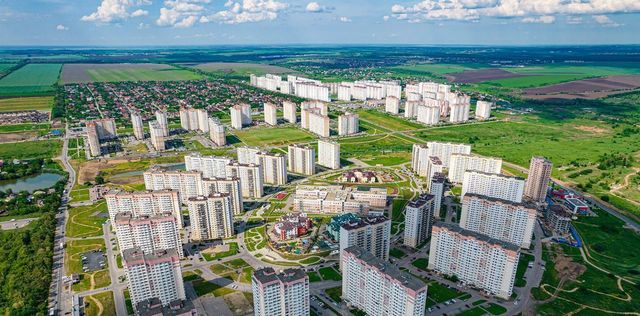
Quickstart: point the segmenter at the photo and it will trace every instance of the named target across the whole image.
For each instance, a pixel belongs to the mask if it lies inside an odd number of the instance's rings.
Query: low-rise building
[[[555,204],[548,206],[546,214],[546,219],[547,223],[552,230],[556,233],[561,235],[565,235],[569,233],[570,228],[571,224],[572,216],[571,212],[564,206],[559,204]]]
[[[274,224],[274,232],[278,235],[281,240],[287,240],[297,238],[307,233],[311,229],[312,225],[311,221],[306,214],[302,213],[293,213],[281,217],[279,221]]]

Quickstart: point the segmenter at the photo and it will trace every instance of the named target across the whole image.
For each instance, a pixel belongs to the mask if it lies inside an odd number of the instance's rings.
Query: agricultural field
[[[46,158],[52,158],[60,155],[62,145],[61,141],[55,140],[45,140],[41,141],[30,141],[11,143],[4,143],[0,144],[0,152],[3,159],[23,159]]]
[[[0,112],[24,111],[29,110],[47,111],[50,112],[53,104],[53,96],[44,96],[42,97],[26,97],[12,98],[0,99]]]
[[[194,68],[216,75],[225,76],[240,76],[248,78],[251,73],[259,76],[266,74],[292,74],[297,73],[295,70],[273,65],[253,63],[237,63],[215,62],[207,63],[195,65]]]
[[[230,131],[233,134],[241,141],[243,145],[252,146],[260,146],[264,147],[269,146],[281,146],[293,143],[311,142],[315,139],[314,135],[301,129],[294,127],[277,127],[271,128],[261,127],[259,128],[254,128]]]
[[[53,92],[53,86],[58,80],[62,64],[28,64],[9,74],[0,80],[0,96],[9,96],[18,95],[22,96],[29,95],[35,95]]]
[[[418,64],[404,65],[392,67],[388,69],[396,73],[403,74],[401,73],[420,75],[418,74],[435,75],[443,75],[455,73],[459,73],[465,71],[473,69],[473,68],[463,64],[437,64],[434,63],[430,64]]]
[[[17,64],[9,63],[0,63],[0,76],[4,75],[7,72],[14,66]]]
[[[61,79],[65,84],[70,83],[107,82],[134,81],[168,81],[191,80],[201,79],[201,76],[190,71],[163,64],[130,64],[124,63],[122,64],[65,64],[62,71]]]

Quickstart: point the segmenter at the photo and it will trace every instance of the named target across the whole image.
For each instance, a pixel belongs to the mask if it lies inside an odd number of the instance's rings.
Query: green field
[[[286,127],[264,128],[259,128],[245,129],[231,132],[240,139],[242,143],[251,146],[280,146],[295,143],[308,142],[312,141],[316,138],[310,133],[294,127]]]
[[[69,219],[67,222],[66,236],[79,238],[82,237],[95,237],[102,236],[103,231],[102,228],[103,223],[107,220],[106,213],[107,215],[107,207],[105,202],[101,202],[96,204],[69,208]]]
[[[45,96],[43,97],[28,97],[12,98],[0,99],[0,112],[21,111],[29,110],[50,111],[53,103],[53,96]]]
[[[403,119],[393,115],[385,113],[375,110],[362,110],[357,112],[361,120],[370,122],[377,127],[381,127],[386,129],[389,131],[404,131],[413,130],[421,128],[426,128],[423,125]]]
[[[200,76],[186,70],[178,69],[173,69],[167,70],[163,69],[159,70],[151,69],[137,69],[89,69],[87,71],[94,81],[99,82],[139,81],[164,81],[187,80],[192,80],[199,79]]]
[[[195,68],[215,75],[226,76],[239,76],[248,77],[251,73],[260,76],[266,74],[287,74],[296,73],[296,71],[294,70],[278,66],[254,63],[237,63],[213,62],[212,63],[208,63],[196,65]]]
[[[5,159],[24,159],[47,158],[57,157],[61,153],[62,142],[55,140],[46,140],[44,141],[32,141],[12,143],[4,143],[0,144],[0,158]]]
[[[0,133],[15,133],[20,132],[37,131],[41,131],[44,133],[48,132],[49,128],[50,128],[50,124],[46,123],[38,124],[25,123],[27,124],[0,125]]]
[[[57,82],[62,64],[28,64],[15,71],[0,80],[0,96],[17,95],[27,95],[47,93],[53,91],[53,85]]]
[[[396,71],[403,72],[408,72],[423,73],[439,75],[462,72],[466,70],[470,70],[474,69],[462,65],[454,64],[416,64],[414,65],[405,65],[393,67],[391,69]]]
[[[114,315],[116,314],[113,292],[111,291],[107,291],[89,296],[84,299],[86,304],[85,309],[85,316],[91,316]],[[97,307],[99,303],[100,307]]]
[[[17,64],[9,63],[0,63],[0,73],[1,73],[9,69],[15,65]]]
[[[375,165],[379,164],[387,166],[397,165],[411,161],[412,142],[394,135],[383,135],[381,136],[371,136],[347,138],[339,140],[341,147],[341,159],[356,158],[370,165]]]

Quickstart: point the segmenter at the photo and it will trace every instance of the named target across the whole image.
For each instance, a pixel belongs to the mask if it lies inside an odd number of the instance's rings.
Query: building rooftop
[[[352,246],[342,250],[351,254],[357,258],[367,263],[367,265],[374,267],[381,272],[399,282],[404,286],[415,291],[426,289],[426,285],[424,282],[410,274],[399,270],[398,267],[388,262],[382,260],[374,256],[373,254],[366,250],[357,246]]]
[[[183,315],[195,310],[194,304],[189,300],[175,300],[171,302],[166,306],[163,307],[161,301],[157,298],[149,298],[151,299],[144,300],[140,302],[136,305],[136,315],[141,316],[154,316],[161,315],[165,316],[178,315]]]
[[[466,193],[463,198],[463,200],[472,199],[479,199],[488,201],[496,203],[505,204],[515,206],[520,206],[531,209],[535,210],[536,208],[534,203],[528,202],[522,201],[524,202],[515,202],[498,198],[486,196],[484,195],[473,193]]]
[[[383,223],[389,221],[389,219],[384,216],[372,216],[370,217],[363,217],[359,219],[360,220],[354,222],[354,221],[344,223],[341,227],[346,230],[351,230],[360,228],[371,225],[375,225]]]
[[[253,277],[259,282],[263,284],[273,282],[275,281],[283,283],[289,283],[293,282],[298,281],[307,277],[306,273],[301,269],[294,269],[292,268],[283,270],[281,273],[277,273],[273,268],[269,267],[265,267],[254,272]]]
[[[464,236],[467,236],[486,243],[499,246],[507,250],[519,251],[520,247],[514,244],[502,241],[488,236],[483,234],[478,233],[468,230],[462,228],[456,224],[441,222],[435,222],[432,227],[440,227]]]
[[[435,197],[434,195],[423,193],[418,197],[414,199],[411,200],[407,205],[407,207],[418,208],[422,207],[423,206],[429,201],[434,199]]]
[[[581,200],[581,199],[573,197],[574,198],[567,198],[564,200],[571,204],[578,207],[588,207],[588,205]]]
[[[555,214],[557,216],[565,217],[570,218],[572,217],[572,213],[563,205],[559,204],[554,204],[550,206],[549,205],[549,210]]]
[[[156,261],[164,259],[169,259],[174,257],[178,259],[178,254],[176,249],[157,250],[151,253],[144,254],[140,248],[132,248],[123,250],[123,258],[125,266],[136,261],[140,261],[140,263],[148,261]]]
[[[468,170],[464,172],[467,173],[475,173],[488,176],[492,176],[509,179],[515,179],[522,180],[524,181],[525,179],[521,177],[512,176],[508,176],[504,174],[499,174],[486,172],[474,170]]]

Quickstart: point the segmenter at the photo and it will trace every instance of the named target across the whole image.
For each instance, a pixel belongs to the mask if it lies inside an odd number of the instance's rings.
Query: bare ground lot
[[[6,133],[0,133],[0,143],[17,142],[31,139],[37,136],[37,132],[33,132],[28,132]]]
[[[514,73],[505,70],[494,68],[489,69],[469,70],[458,73],[449,74],[444,77],[453,82],[466,83],[475,83],[492,80],[519,77],[526,76],[526,75]]]
[[[619,76],[612,76],[601,78],[596,78],[579,80],[536,88],[525,89],[523,95],[526,98],[543,100],[550,99],[572,99],[576,98],[593,99],[604,97],[609,95],[631,91],[640,88],[640,76],[636,75],[623,75]]]

